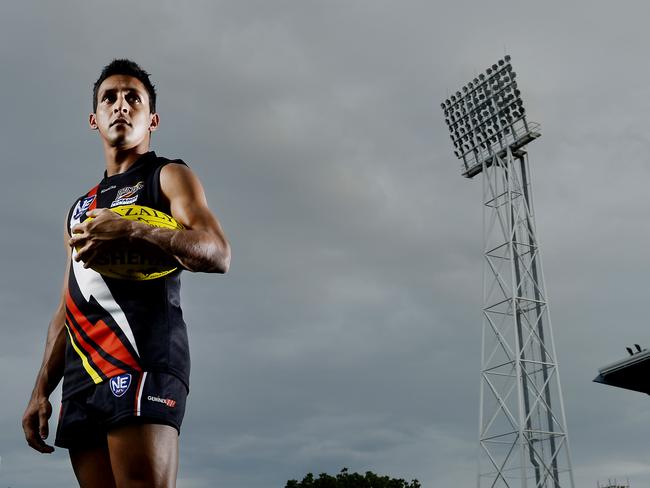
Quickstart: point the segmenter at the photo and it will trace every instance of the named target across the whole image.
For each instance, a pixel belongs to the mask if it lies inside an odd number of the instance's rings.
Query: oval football
[[[161,278],[175,271],[177,266],[161,254],[145,248],[137,248],[125,245],[117,247],[108,254],[98,257],[91,268],[104,276],[120,279],[141,281]],[[171,216],[159,210],[144,206],[136,205],[123,205],[109,209],[126,219],[141,222],[149,226],[178,230],[183,229],[182,225]]]

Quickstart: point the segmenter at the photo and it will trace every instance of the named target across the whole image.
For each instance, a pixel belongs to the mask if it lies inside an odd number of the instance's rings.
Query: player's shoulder
[[[202,185],[200,179],[196,174],[187,164],[184,160],[178,159],[176,160],[171,160],[161,168],[160,175],[160,183],[163,194],[168,196],[184,194],[187,195],[194,194],[197,192],[202,192]]]
[[[155,176],[158,180],[164,193],[166,187],[173,186],[179,183],[183,184],[189,176],[194,174],[187,163],[182,158],[170,158],[159,156],[157,156],[157,167],[155,172]]]
[[[165,177],[168,179],[182,179],[193,176],[196,177],[194,172],[185,160],[178,158],[175,159],[161,158],[161,163],[160,168],[161,179]]]
[[[181,166],[190,167],[184,159],[176,157],[177,158],[172,158],[159,155],[154,153],[159,166],[165,167],[168,166]]]

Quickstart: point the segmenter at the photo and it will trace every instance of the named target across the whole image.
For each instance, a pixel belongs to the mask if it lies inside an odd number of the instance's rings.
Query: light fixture
[[[515,144],[528,132],[528,128],[520,92],[515,81],[516,75],[510,63],[510,56],[506,55],[447,98],[441,105],[452,141],[458,149],[455,153],[458,158],[462,160],[462,171],[464,176],[471,177],[481,172],[481,164],[495,153],[510,145]]]

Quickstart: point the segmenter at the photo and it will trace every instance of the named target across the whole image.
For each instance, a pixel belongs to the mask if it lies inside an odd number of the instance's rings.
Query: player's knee
[[[151,463],[145,460],[139,460],[124,467],[120,476],[116,476],[117,488],[172,488],[175,486],[174,477],[167,466],[155,466]]]

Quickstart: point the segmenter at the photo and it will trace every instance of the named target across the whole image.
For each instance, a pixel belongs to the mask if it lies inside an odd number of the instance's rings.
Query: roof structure
[[[599,369],[599,374],[593,381],[607,385],[650,394],[650,350],[644,349],[634,353],[628,357],[610,364]]]

